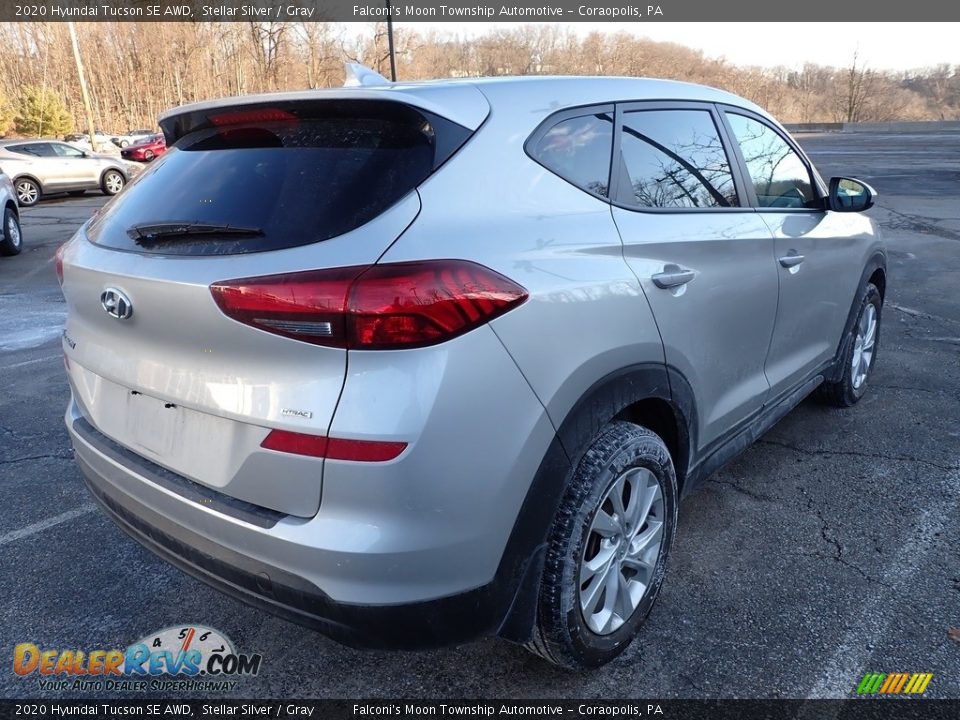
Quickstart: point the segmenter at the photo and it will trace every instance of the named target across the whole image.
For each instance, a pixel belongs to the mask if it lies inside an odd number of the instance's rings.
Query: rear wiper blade
[[[131,238],[140,242],[148,242],[170,238],[208,235],[231,236],[260,236],[264,234],[261,228],[199,222],[166,222],[164,223],[147,223],[134,225],[127,229],[127,233]]]

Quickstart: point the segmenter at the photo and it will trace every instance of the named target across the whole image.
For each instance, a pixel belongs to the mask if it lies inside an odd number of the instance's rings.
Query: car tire
[[[837,407],[849,407],[857,403],[865,393],[869,378],[876,361],[877,350],[879,346],[882,299],[878,288],[869,282],[859,296],[860,303],[856,319],[845,340],[845,350],[841,358],[842,374],[836,382],[824,382],[817,390],[817,396],[822,402]]]
[[[155,155],[153,151],[148,150],[144,152],[144,157],[147,162],[151,161],[154,159]]]
[[[578,670],[600,666],[615,658],[633,641],[659,594],[676,529],[677,481],[670,453],[661,438],[651,431],[631,423],[617,421],[608,425],[597,435],[573,471],[550,532],[540,590],[536,623],[527,649],[558,666]]]
[[[125,140],[122,140],[119,145],[121,148],[125,148],[129,146],[129,141]]]
[[[30,207],[36,204],[42,198],[42,191],[39,185],[31,179],[27,178],[20,178],[15,183],[15,191],[17,196],[18,204],[23,207]]]
[[[0,240],[0,255],[7,256],[11,256],[19,254],[22,249],[22,233],[18,217],[12,208],[6,207],[3,214],[2,237]]]
[[[73,197],[77,197],[82,196],[84,195],[86,191],[84,190],[76,190],[74,191],[69,191],[69,195]]]
[[[104,194],[111,196],[118,194],[122,190],[126,183],[126,179],[123,174],[116,170],[108,170],[102,175],[101,188]]]

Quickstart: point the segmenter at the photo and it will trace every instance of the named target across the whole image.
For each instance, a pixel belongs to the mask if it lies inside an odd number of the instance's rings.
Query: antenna
[[[391,81],[370,68],[358,63],[345,63],[345,69],[346,75],[344,87],[366,87],[390,85]]]

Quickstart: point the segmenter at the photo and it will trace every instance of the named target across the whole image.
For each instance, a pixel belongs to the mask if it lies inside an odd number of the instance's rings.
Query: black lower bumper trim
[[[158,465],[105,436],[84,418],[78,418],[73,423],[73,431],[95,450],[156,484],[193,502],[202,503],[220,513],[263,528],[270,528],[287,516],[283,513],[235,498],[193,481]]]
[[[236,552],[172,522],[129,496],[117,491],[91,468],[78,452],[77,458],[90,492],[114,522],[135,540],[168,562],[217,589],[249,604],[316,630],[346,645],[369,648],[422,649],[459,644],[496,631],[507,609],[503,601],[511,599],[496,591],[495,583],[461,594],[424,602],[399,605],[373,606],[338,603],[305,579]]]

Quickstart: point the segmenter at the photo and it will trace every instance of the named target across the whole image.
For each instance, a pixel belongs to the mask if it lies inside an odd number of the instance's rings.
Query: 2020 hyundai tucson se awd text
[[[508,78],[372,86],[235,98],[176,108],[159,119],[170,149],[59,250],[58,261],[69,312],[63,339],[72,395],[65,419],[89,490],[118,525],[156,553],[216,587],[356,646],[426,647],[497,633],[567,667],[591,667],[611,660],[631,642],[658,595],[675,532],[678,501],[814,390],[836,405],[850,406],[864,394],[875,360],[887,265],[876,227],[861,211],[874,201],[871,188],[850,178],[824,182],[788,133],[762,109],[726,92],[688,84],[628,78]]]

